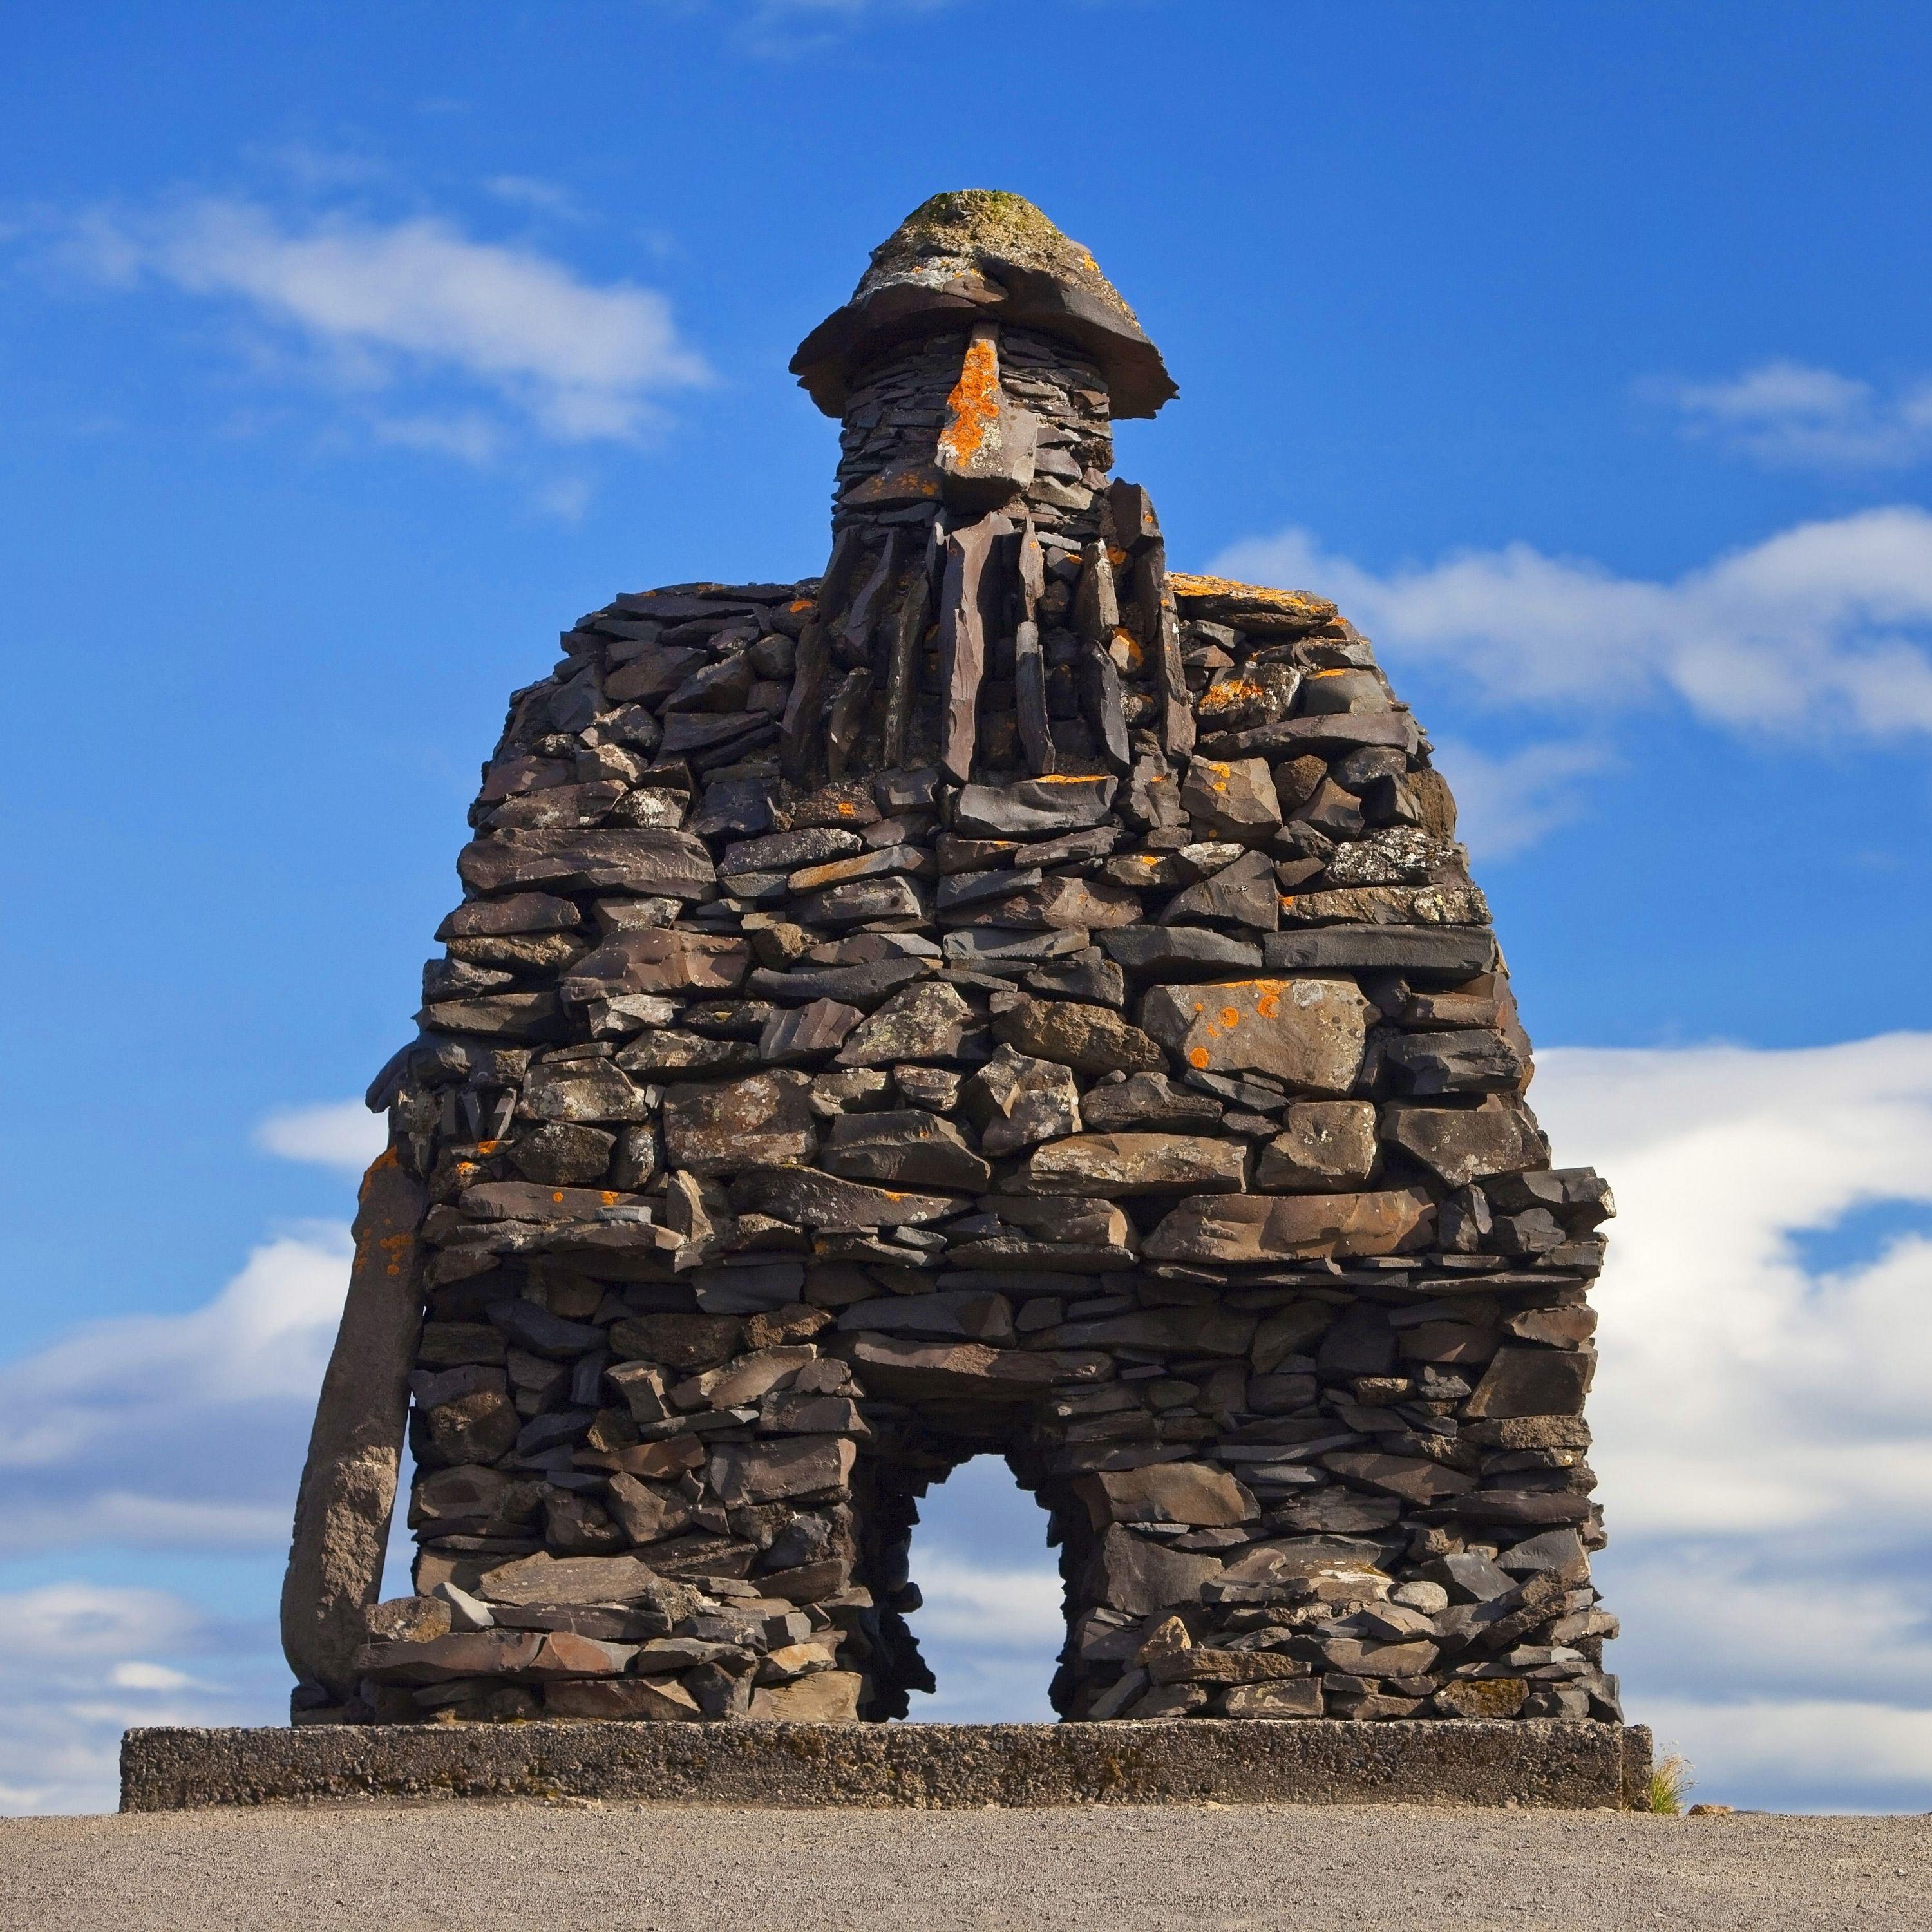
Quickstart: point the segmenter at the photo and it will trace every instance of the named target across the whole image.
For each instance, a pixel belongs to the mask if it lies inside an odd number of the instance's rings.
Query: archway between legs
[[[1066,1637],[1062,1584],[1049,1541],[1051,1520],[998,1454],[983,1452],[957,1466],[920,1498],[909,1551],[910,1582],[923,1600],[908,1614],[908,1625],[937,1685],[934,1692],[914,1694],[907,1715],[915,1721],[1050,1722],[1055,1714],[1049,1694]]]

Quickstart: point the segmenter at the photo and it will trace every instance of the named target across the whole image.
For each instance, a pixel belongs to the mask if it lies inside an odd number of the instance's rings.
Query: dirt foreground
[[[149,1932],[287,1932],[287,1928],[461,1928],[461,1932],[849,1932],[860,1928],[1210,1931],[1562,1927],[1567,1932],[1695,1927],[1701,1932],[1876,1932],[1932,1924],[1932,1820],[1920,1817],[1814,1817],[1754,1814],[1681,1820],[1622,1814],[1354,1807],[1161,1807],[934,1812],[747,1810],[568,1802],[359,1805],[0,1820],[0,1924],[16,1932],[143,1927]]]

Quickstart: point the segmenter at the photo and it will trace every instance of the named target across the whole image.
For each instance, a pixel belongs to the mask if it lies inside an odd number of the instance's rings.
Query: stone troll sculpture
[[[1604,1542],[1582,1418],[1608,1190],[1589,1170],[1557,1168],[1526,1104],[1530,1048],[1426,739],[1358,632],[1319,597],[1172,572],[1148,493],[1111,477],[1112,418],[1151,416],[1175,392],[1159,353],[1090,257],[1017,196],[971,190],[928,201],[875,253],[854,298],[806,338],[792,368],[842,432],[828,563],[803,583],[688,584],[619,597],[565,632],[556,668],[517,694],[484,777],[413,1039],[370,1089],[391,1138],[364,1183],[352,1282],[302,1482],[282,1617],[298,1722],[893,1718],[930,1680],[906,1620],[916,1498],[971,1456],[999,1454],[1046,1510],[1064,1579],[1067,1638],[1051,1695],[1064,1718],[1620,1719],[1588,1556]],[[405,1430],[414,1456],[415,1594],[376,1602]]]

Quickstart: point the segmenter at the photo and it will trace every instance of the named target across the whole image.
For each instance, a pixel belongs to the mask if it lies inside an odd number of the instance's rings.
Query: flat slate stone
[[[518,1796],[821,1809],[1174,1803],[1416,1803],[1573,1809],[1636,1809],[1652,1756],[1648,1729],[1583,1720],[1250,1721],[1196,1718],[1168,1722],[1034,1724],[578,1723],[135,1730],[124,1734],[121,1760],[124,1813],[357,1798],[493,1799]]]
[[[1262,940],[1263,960],[1268,970],[1312,972],[1386,970],[1456,980],[1467,979],[1493,968],[1496,950],[1492,934],[1484,928],[1348,926],[1334,926],[1270,934]]]
[[[1257,944],[1203,928],[1142,926],[1103,932],[1099,942],[1112,960],[1130,970],[1144,974],[1170,975],[1176,977],[1210,976],[1228,969],[1256,970],[1262,964],[1262,950]]]

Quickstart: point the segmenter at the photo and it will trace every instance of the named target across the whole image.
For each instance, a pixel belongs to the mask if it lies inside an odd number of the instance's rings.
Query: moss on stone
[[[1067,237],[1034,205],[1015,194],[995,190],[970,189],[940,193],[922,202],[871,255],[871,266],[855,291],[855,299],[888,284],[912,282],[937,287],[962,274],[993,268],[1004,261],[1052,274],[1101,298],[1131,322],[1134,313],[1104,275],[1088,249]]]

